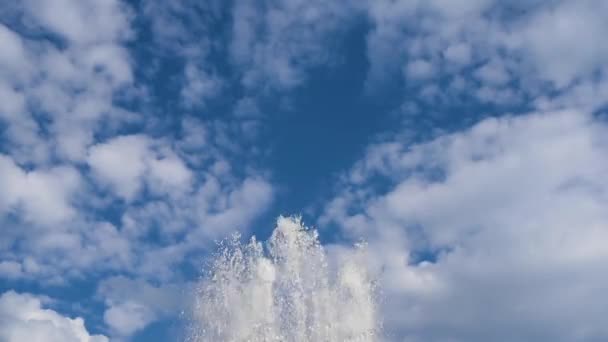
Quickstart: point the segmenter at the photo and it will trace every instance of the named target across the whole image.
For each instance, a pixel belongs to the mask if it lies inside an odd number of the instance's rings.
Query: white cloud
[[[347,1],[338,2],[293,0],[265,1],[262,6],[254,1],[245,0],[236,2],[233,11],[232,40],[230,46],[230,51],[234,64],[242,70],[242,84],[249,89],[259,88],[266,89],[288,90],[301,84],[306,78],[306,71],[314,66],[332,64],[332,53],[327,37],[340,34],[353,18],[359,7],[355,2]]]
[[[232,231],[245,229],[250,222],[267,208],[273,196],[272,186],[266,181],[253,175],[240,180],[233,175],[230,165],[226,161],[209,159],[214,162],[196,170],[196,177],[166,141],[154,141],[143,135],[117,137],[92,147],[89,159],[92,175],[103,187],[109,186],[110,194],[96,194],[97,185],[85,182],[73,168],[57,167],[46,170],[25,171],[6,156],[0,157],[0,168],[4,170],[4,186],[0,196],[0,209],[4,219],[13,213],[18,222],[7,219],[0,250],[3,262],[0,268],[0,274],[9,279],[35,279],[40,282],[65,283],[74,278],[105,271],[126,272],[161,281],[169,281],[181,271],[178,265],[185,263],[187,255],[209,248],[214,238],[220,238]],[[128,200],[116,213],[121,219],[118,224],[111,224],[96,210],[102,210],[118,197]],[[151,196],[139,197],[144,185]],[[149,240],[150,233],[158,236],[158,240]],[[79,255],[75,259],[68,255]],[[136,205],[131,201],[137,198]]]
[[[17,232],[10,225],[6,239],[10,242],[18,241],[20,248],[9,248],[2,251],[2,258],[20,265],[21,273],[15,274],[14,279],[35,281],[42,284],[56,284],[67,285],[76,278],[80,278],[109,271],[114,272],[128,272],[134,270],[137,260],[139,241],[131,241],[120,229],[106,222],[86,222],[81,217],[76,222],[44,230],[34,226],[20,225],[21,231]],[[78,258],[70,257],[78,254]]]
[[[185,76],[184,85],[181,91],[181,95],[183,100],[187,106],[191,106],[201,104],[207,99],[211,98],[219,93],[222,84],[220,80],[206,71],[197,67],[191,63],[188,63],[184,72]]]
[[[170,0],[161,2],[150,0],[144,0],[140,4],[141,15],[149,21],[153,34],[152,38],[161,50],[158,52],[187,57],[189,62],[195,62],[197,58],[206,57],[215,42],[209,33],[209,25],[214,22],[221,13],[222,2],[215,0],[204,2],[192,0]]]
[[[111,293],[99,290],[107,306],[103,319],[116,337],[126,337],[175,312],[168,309],[174,305],[159,296],[180,291],[168,283],[180,276],[181,265],[193,262],[186,257],[211,247],[212,239],[233,231],[246,229],[251,221],[267,208],[273,197],[273,187],[250,168],[238,177],[224,151],[240,153],[241,148],[225,123],[184,120],[183,136],[179,138],[166,137],[156,140],[146,134],[116,135],[128,122],[128,132],[139,125],[164,125],[153,119],[142,124],[140,115],[122,107],[136,91],[145,98],[147,89],[137,89],[134,61],[126,44],[133,38],[131,5],[115,0],[93,1],[55,0],[47,1],[30,0],[14,5],[16,15],[8,20],[10,27],[0,24],[0,122],[3,143],[0,158],[0,221],[4,229],[0,243],[0,276],[9,286],[25,282],[68,285],[71,280],[100,276],[108,272],[139,277],[137,282]],[[155,33],[162,31],[168,34],[153,37],[165,40],[159,53],[168,52],[184,59],[182,99],[187,107],[197,105],[217,94],[224,82],[205,63],[210,47],[204,35],[189,24],[168,26],[193,10],[177,1],[172,1],[153,15]],[[53,311],[45,311],[38,301],[38,310],[49,314],[48,320],[20,322],[15,330],[3,329],[6,321],[0,316],[0,340],[12,333],[10,340],[106,341],[101,337],[89,338],[80,320],[69,321]],[[142,9],[154,8],[151,2],[142,3]],[[194,24],[200,19],[197,12],[190,20]],[[130,299],[119,295],[119,290],[130,294]],[[30,296],[27,303],[36,303],[37,298]],[[1,300],[13,300],[10,294]]]
[[[142,329],[152,322],[169,315],[174,315],[185,305],[183,293],[186,289],[183,285],[179,286],[174,284],[156,287],[141,280],[135,280],[122,277],[113,277],[103,281],[98,290],[98,294],[104,298],[107,308],[104,314],[104,320],[117,336],[127,337]]]
[[[129,336],[138,331],[143,329],[150,323],[157,319],[148,310],[148,308],[141,304],[130,301],[126,301],[115,306],[113,306],[106,310],[104,314],[104,320],[108,326],[116,332],[120,336]]]
[[[13,161],[10,157],[0,154],[0,173],[3,175],[0,180],[0,213],[5,213],[9,211],[22,211],[27,221],[39,224],[52,224],[67,220],[75,215],[75,211],[71,203],[71,197],[77,190],[80,183],[80,174],[72,167],[57,167],[45,170],[25,171]]]
[[[255,118],[260,117],[261,114],[258,105],[254,99],[249,97],[239,99],[235,105],[234,112],[237,117],[246,118]]]
[[[608,203],[608,164],[603,156],[608,153],[607,125],[577,110],[484,120],[468,130],[440,137],[427,143],[409,146],[398,143],[380,145],[352,170],[352,177],[358,181],[349,185],[327,208],[323,223],[337,222],[348,236],[368,238],[373,256],[369,260],[382,270],[380,277],[388,301],[384,304],[385,324],[392,332],[408,341],[477,341],[500,340],[507,336],[515,340],[601,340],[608,337],[608,332],[601,318],[607,314],[602,288],[608,284],[602,270],[608,259],[604,241],[608,240],[608,216],[604,208]],[[378,173],[387,174],[392,185],[386,193],[374,193],[373,181],[367,179]],[[436,259],[421,263],[417,259],[420,254],[434,254]]]
[[[564,1],[557,5],[536,13],[522,26],[520,31],[514,32],[514,40],[522,39],[524,51],[528,52],[532,62],[539,71],[542,77],[553,82],[559,87],[567,85],[578,77],[588,77],[593,72],[597,70],[598,66],[603,66],[608,55],[608,47],[600,43],[599,37],[608,33],[608,23],[604,19],[608,11],[608,5],[602,2],[588,1]]]
[[[12,261],[1,261],[0,264],[0,277],[3,277],[9,279],[16,279],[21,277],[22,275],[22,267],[20,263]]]
[[[81,1],[63,0],[41,1],[33,0],[14,5],[19,8],[19,24],[15,32],[0,23],[0,40],[4,46],[0,56],[0,95],[7,96],[0,108],[0,120],[10,128],[5,132],[9,143],[8,153],[20,163],[45,164],[57,157],[70,161],[80,161],[86,156],[86,148],[92,143],[94,134],[100,127],[102,118],[115,117],[115,126],[131,116],[114,104],[115,92],[131,87],[133,80],[130,57],[123,43],[131,37],[129,11],[125,5],[117,1]],[[59,45],[33,32],[39,30],[49,30],[67,40]]]
[[[271,185],[263,179],[247,178],[241,183],[239,187],[227,194],[221,204],[218,203],[223,210],[212,214],[208,216],[209,224],[212,227],[241,227],[252,218],[260,211],[267,207],[271,200],[273,190]],[[206,234],[214,234],[214,230],[204,232]],[[203,192],[199,193],[204,196]]]
[[[77,0],[28,0],[24,2],[28,11],[36,18],[37,22],[46,28],[78,44],[85,44],[112,41],[130,34],[130,30],[127,13],[129,9],[117,0],[106,0],[102,1],[88,0],[81,1]]]
[[[407,64],[405,71],[407,77],[413,80],[424,79],[431,77],[434,73],[433,69],[433,65],[427,61],[419,59],[418,60],[412,61]]]
[[[481,81],[485,84],[494,85],[503,85],[509,81],[510,77],[509,73],[501,62],[492,62],[484,65],[479,68],[475,71],[475,76]]]
[[[115,336],[124,337],[129,336],[145,328],[151,323],[175,313],[172,305],[163,299],[169,289],[174,292],[179,291],[171,283],[179,274],[179,266],[187,261],[191,255],[211,247],[212,240],[224,237],[231,232],[245,230],[251,221],[267,208],[273,197],[273,188],[267,181],[252,175],[240,180],[232,174],[231,166],[224,159],[216,159],[214,148],[208,145],[207,126],[195,125],[192,121],[183,142],[174,143],[174,149],[164,140],[155,141],[144,135],[121,136],[93,146],[90,150],[88,160],[92,173],[100,183],[108,185],[114,194],[129,201],[138,198],[138,205],[127,205],[122,213],[120,230],[110,229],[113,234],[95,229],[100,233],[89,237],[92,246],[97,246],[97,253],[90,256],[96,264],[105,259],[118,263],[118,268],[135,274],[142,279],[135,281],[124,278],[113,278],[101,284],[99,292],[106,302],[107,309],[104,314],[104,320]],[[184,154],[182,149],[205,152],[205,168],[196,158],[191,161],[198,168],[190,170],[178,155]],[[144,186],[154,194],[170,194],[170,199],[164,197],[141,199],[138,194]],[[159,236],[158,241],[149,241],[150,233]],[[124,242],[123,248],[112,248],[120,242]],[[159,286],[149,285],[146,281],[152,281]],[[107,250],[106,257],[102,257],[101,252]]]
[[[114,226],[106,222],[87,222],[80,216],[85,214],[81,213],[68,222],[57,224],[48,224],[41,226],[27,222],[14,224],[9,221],[4,224],[3,240],[0,249],[0,275],[6,279],[17,280],[34,280],[40,283],[65,285],[75,278],[82,277],[86,274],[108,271],[126,271],[132,269],[136,261],[135,254],[137,243],[129,240],[127,236]],[[70,257],[78,254],[78,258]]]
[[[83,57],[83,64],[91,74],[100,74],[104,76],[106,81],[112,86],[118,88],[120,85],[132,83],[133,79],[129,56],[128,52],[122,47],[112,44],[100,44],[87,50]]]
[[[85,326],[82,318],[71,318],[63,316],[55,311],[43,308],[44,301],[37,297],[27,294],[20,294],[10,291],[0,295],[0,340],[7,342],[21,342],[25,341],[32,342],[108,342],[108,338],[102,335],[90,335]]]
[[[166,239],[173,242],[159,246],[143,246],[139,254],[141,258],[138,273],[149,278],[166,281],[175,275],[174,265],[184,262],[187,254],[211,247],[212,241],[223,238],[235,231],[243,232],[249,229],[247,225],[269,206],[273,198],[273,187],[265,180],[254,178],[248,178],[236,184],[225,184],[210,174],[207,180],[196,188],[195,192],[186,196],[178,197],[169,202],[151,201],[142,206],[129,208],[122,217],[124,230],[131,235],[131,239],[145,237],[149,231],[158,227]],[[179,241],[172,241],[179,236],[183,236]]]
[[[592,1],[511,2],[507,4],[494,0],[463,2],[436,1],[418,2],[404,1],[375,1],[369,3],[368,14],[373,26],[367,41],[367,50],[370,62],[368,87],[375,87],[383,81],[392,77],[396,69],[404,62],[422,59],[433,64],[429,67],[448,79],[464,78],[468,80],[472,77],[481,83],[480,87],[505,86],[509,80],[515,82],[509,96],[501,90],[483,90],[480,101],[502,105],[517,103],[528,98],[549,97],[556,90],[564,91],[582,82],[603,88],[606,82],[604,61],[608,58],[608,49],[598,39],[608,32],[608,26],[603,19],[608,12],[608,6]],[[477,84],[473,82],[463,89],[442,86],[437,90],[449,100],[467,95]],[[607,97],[594,100],[593,107],[597,108],[606,103]],[[586,91],[580,95],[585,99],[604,93]],[[427,96],[425,103],[437,103],[437,97]],[[569,103],[582,102],[572,98],[577,94],[570,93]],[[486,64],[472,74],[471,69],[476,68],[481,64]],[[421,85],[421,96],[424,89]]]
[[[143,179],[142,178],[146,168],[146,160],[149,152],[149,141],[145,136],[137,135],[133,135],[114,138],[106,143],[98,144],[90,148],[87,160],[96,178],[112,187],[113,191],[119,196],[127,200],[132,199],[141,188]]]
[[[141,16],[149,21],[157,57],[169,56],[182,60],[184,65],[181,76],[181,87],[179,91],[183,108],[192,109],[200,106],[204,107],[207,101],[220,94],[225,82],[217,71],[216,65],[211,62],[211,54],[225,43],[221,41],[221,35],[213,34],[214,26],[220,20],[222,8],[226,5],[220,1],[169,0],[161,2],[148,0],[140,1]]]
[[[149,161],[149,169],[151,180],[149,181],[150,187],[161,193],[175,191],[175,189],[186,190],[188,186],[191,182],[193,177],[192,173],[180,158],[174,155],[171,155],[166,157],[161,157],[157,159],[153,159]]]
[[[444,53],[444,57],[448,62],[453,63],[457,65],[465,65],[471,62],[471,52],[470,48],[467,44],[463,43],[458,43],[449,46],[445,49]]]
[[[173,152],[162,146],[157,146],[149,137],[142,135],[131,135],[116,137],[107,142],[98,144],[91,147],[87,160],[96,178],[103,184],[107,184],[120,197],[128,201],[133,199],[147,182],[151,189],[164,193],[169,193],[177,191],[186,191],[192,179],[191,171],[187,167]]]
[[[0,82],[0,96],[3,100],[0,104],[0,115],[4,117],[14,117],[20,115],[25,109],[25,103],[24,96],[20,93],[16,91],[13,87],[2,82]]]
[[[17,34],[4,25],[0,23],[0,41],[2,44],[3,48],[0,54],[0,69],[2,72],[0,75],[4,77],[9,76],[14,76],[15,71],[24,71],[27,58],[27,54],[23,42],[18,34]]]

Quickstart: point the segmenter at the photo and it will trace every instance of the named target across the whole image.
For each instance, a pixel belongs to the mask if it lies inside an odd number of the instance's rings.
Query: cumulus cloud
[[[345,1],[339,2],[290,0],[274,1],[263,1],[261,5],[255,1],[237,1],[232,11],[233,18],[232,37],[230,45],[230,54],[235,65],[242,70],[241,82],[248,89],[259,88],[262,83],[262,89],[289,90],[301,84],[306,78],[306,72],[316,66],[331,64],[333,59],[329,37],[341,33],[351,24],[359,9],[357,2]]]
[[[133,135],[116,137],[109,141],[91,147],[87,160],[96,178],[103,184],[107,184],[120,197],[126,200],[133,200],[146,181],[151,190],[163,193],[186,191],[190,184],[193,176],[188,168],[183,162],[169,147],[154,143],[150,138],[142,135]]]
[[[113,41],[118,37],[123,36],[129,33],[128,16],[124,15],[129,11],[127,7],[117,0],[103,1],[103,2],[88,0],[84,1],[64,0],[41,1],[37,0],[28,0],[24,2],[26,10],[33,16],[40,25],[76,43],[81,44],[109,41]]]
[[[79,317],[73,318],[66,317],[53,310],[43,308],[45,300],[29,294],[20,294],[10,291],[0,295],[0,340],[8,342],[20,342],[24,341],[39,342],[105,342],[110,340],[102,335],[91,335],[85,327],[83,319]]]
[[[126,338],[155,321],[175,314],[166,301],[159,305],[157,294],[179,291],[173,282],[192,261],[187,256],[199,255],[213,244],[213,240],[235,230],[245,230],[250,222],[268,207],[273,197],[273,186],[254,169],[234,171],[231,157],[243,151],[230,124],[208,122],[177,113],[179,123],[183,116],[184,127],[165,135],[173,123],[153,117],[158,111],[144,107],[153,91],[141,83],[134,67],[141,67],[146,77],[153,68],[154,60],[144,66],[134,64],[133,50],[127,46],[139,32],[133,25],[134,6],[121,1],[28,0],[21,2],[10,2],[0,10],[0,166],[0,221],[3,237],[0,241],[0,278],[9,286],[19,286],[22,281],[69,286],[74,279],[88,279],[93,283],[107,272],[138,280],[124,286],[100,284],[99,294],[108,309],[100,314],[113,335]],[[175,56],[184,67],[176,94],[184,109],[193,110],[218,94],[224,83],[215,70],[205,62],[213,49],[206,37],[207,23],[198,19],[203,12],[211,21],[219,15],[214,4],[197,6],[194,1],[171,1],[161,5],[145,1],[138,4],[142,20],[155,33],[153,59]],[[0,329],[9,334],[8,341],[41,339],[47,334],[60,340],[97,341],[77,332],[78,340],[71,337],[68,327],[57,333],[46,330],[50,323],[29,322],[20,330]],[[107,289],[117,287],[134,295],[127,298]],[[150,290],[153,294],[136,297],[138,287]],[[146,111],[150,120],[144,123],[138,110]],[[36,296],[27,299],[35,307]],[[191,5],[203,11],[191,12]],[[31,335],[22,335],[27,327]],[[2,300],[13,300],[10,294]]]
[[[184,70],[185,76],[184,86],[182,87],[181,94],[182,98],[186,105],[191,106],[203,103],[206,99],[211,98],[219,92],[222,84],[219,78],[210,74],[206,70],[196,67],[193,63],[188,63]]]
[[[121,113],[122,120],[117,116],[115,121],[129,120],[125,110],[114,105],[114,93],[132,85],[133,79],[130,57],[122,43],[131,38],[129,10],[119,1],[72,1],[68,0],[32,1],[9,5],[18,13],[22,21],[13,24],[11,28],[0,22],[0,39],[4,47],[0,57],[0,94],[8,95],[0,108],[0,121],[9,126],[5,136],[11,144],[8,152],[20,163],[44,164],[57,157],[71,161],[82,160],[86,153],[86,148],[93,140],[93,135],[101,129],[100,120]],[[59,40],[50,41],[41,37],[40,30],[55,36]]]
[[[427,61],[419,59],[419,60],[412,61],[408,63],[405,69],[406,77],[413,80],[420,79],[430,78],[433,74],[433,65]]]
[[[146,102],[150,90],[136,83],[132,53],[126,45],[135,36],[131,5],[118,1],[83,1],[57,0],[46,2],[32,0],[8,5],[0,11],[0,40],[4,48],[0,52],[0,117],[2,145],[0,155],[0,221],[3,227],[3,238],[0,242],[0,277],[11,285],[23,280],[68,285],[73,280],[110,272],[156,281],[164,286],[182,271],[179,266],[188,263],[186,256],[209,248],[213,238],[236,229],[243,229],[270,204],[273,187],[253,169],[237,177],[224,150],[239,153],[238,145],[228,133],[225,125],[193,120],[183,129],[183,135],[158,136],[168,123],[150,120],[150,127],[143,127],[140,114],[134,111],[138,101]],[[180,26],[178,18],[188,17],[192,3],[173,1],[165,7],[147,2],[141,2],[143,19],[148,20],[156,33],[158,56],[167,51],[184,59],[183,91],[177,93],[190,110],[216,94],[222,82],[203,62],[210,50],[199,31],[190,33],[191,25]],[[136,328],[119,327],[117,322],[123,313],[136,313],[151,305],[142,299],[135,304],[123,298],[108,302],[107,324],[122,336],[127,336],[166,315],[141,315]],[[198,23],[198,16],[194,15],[189,22]],[[135,101],[131,96],[136,93],[142,97]],[[210,4],[209,19],[215,15]],[[157,132],[154,139],[147,129]]]
[[[98,295],[104,298],[107,308],[104,314],[104,320],[115,334],[120,337],[129,336],[145,327],[150,323],[164,317],[177,314],[178,310],[184,306],[184,297],[185,289],[184,285],[170,284],[158,287],[150,284],[140,279],[136,280],[123,277],[112,277],[103,281],[98,290]]]
[[[563,1],[557,5],[551,6],[545,10],[536,12],[525,24],[521,29],[519,38],[513,37],[515,44],[522,44],[534,66],[544,78],[553,82],[558,87],[567,85],[577,78],[589,76],[603,66],[608,50],[603,44],[597,44],[597,36],[607,33],[608,25],[602,18],[608,11],[608,6],[604,3],[598,3],[591,1],[581,1],[577,2]]]
[[[465,43],[457,43],[452,45],[451,45],[446,48],[443,53],[445,59],[450,63],[458,65],[466,65],[470,63],[471,59],[471,51],[469,46]]]
[[[608,6],[591,1],[510,2],[506,4],[499,1],[484,0],[467,2],[425,1],[370,1],[367,12],[373,27],[368,36],[367,50],[370,63],[368,87],[375,88],[394,75],[394,71],[406,65],[404,82],[413,96],[404,95],[404,102],[453,105],[461,98],[504,106],[516,106],[531,98],[543,97],[543,103],[547,109],[547,97],[555,97],[555,91],[569,93],[568,100],[553,104],[552,108],[563,108],[574,103],[580,105],[582,101],[576,101],[573,96],[581,96],[586,99],[598,94],[596,88],[605,88],[605,61],[608,51],[596,39],[608,31],[608,27],[602,18],[608,13]],[[425,69],[433,69],[448,81],[437,89],[440,96],[427,97],[428,86],[419,84],[413,76]],[[585,89],[580,88],[576,95],[568,91],[579,83],[587,84]],[[604,97],[586,105],[595,108],[606,102]],[[465,87],[451,87],[450,82],[465,82]],[[481,89],[472,97],[468,97],[472,89]],[[432,65],[422,69],[421,60]],[[507,82],[515,82],[506,90]]]
[[[104,182],[108,183],[116,192],[120,196],[127,199],[131,199],[137,192],[141,186],[141,179],[146,167],[144,160],[148,151],[147,141],[145,137],[141,136],[116,137],[112,141],[94,146],[90,149],[90,153],[88,157],[88,162],[97,178]]]
[[[39,224],[52,224],[61,222],[73,217],[76,213],[71,203],[72,195],[76,192],[81,181],[80,174],[72,167],[56,167],[45,170],[26,171],[16,164],[10,157],[0,154],[0,172],[3,176],[0,180],[0,214],[10,212],[22,211],[27,221]]]
[[[0,276],[5,278],[10,279],[20,278],[22,275],[22,267],[20,263],[13,261],[4,261],[0,262]]]
[[[26,170],[7,156],[0,157],[0,167],[5,175],[0,200],[5,228],[1,248],[0,276],[7,280],[34,279],[39,282],[68,284],[73,279],[110,271],[141,278],[142,285],[151,280],[163,287],[181,275],[181,266],[200,259],[188,259],[192,255],[198,255],[213,245],[213,240],[238,229],[242,230],[272,202],[273,188],[266,180],[253,173],[243,178],[235,177],[228,162],[211,153],[207,153],[202,160],[196,158],[189,160],[196,173],[187,166],[180,156],[186,150],[212,152],[213,148],[206,148],[207,140],[188,136],[174,146],[166,140],[153,140],[144,134],[115,137],[90,147],[87,159],[89,170],[80,171],[73,167],[53,167],[46,169]],[[110,296],[107,291],[100,291],[108,306],[104,319],[117,335],[125,337],[170,314],[157,308],[149,312],[151,295],[135,302],[122,296]],[[113,223],[107,221],[102,211],[118,199],[125,200],[113,209],[119,219]],[[125,316],[131,317],[134,321],[122,323]],[[193,135],[204,132],[194,130]],[[149,239],[152,234],[158,239]],[[140,196],[145,189],[146,196]]]
[[[192,195],[175,198],[172,202],[151,201],[141,206],[129,208],[122,217],[123,229],[133,238],[145,238],[153,229],[159,229],[170,243],[166,244],[144,247],[141,253],[141,263],[139,273],[151,278],[169,280],[174,274],[173,266],[185,261],[186,254],[211,247],[212,241],[223,237],[237,229],[241,231],[246,229],[246,225],[269,206],[273,197],[273,187],[266,181],[261,179],[247,178],[241,183],[224,186],[217,178],[210,176]],[[175,242],[176,237],[182,238]]]
[[[221,75],[211,56],[224,53],[221,40],[222,36],[215,33],[213,29],[222,25],[221,19],[227,6],[219,1],[210,1],[202,2],[190,0],[173,0],[160,2],[148,0],[139,2],[139,13],[153,34],[154,53],[150,56],[156,63],[163,64],[159,62],[164,58],[172,59],[171,67],[179,65],[179,82],[176,86],[181,106],[190,110],[203,107],[211,100],[220,95],[225,84],[223,75]],[[153,74],[162,72],[162,66],[158,65],[148,71]]]
[[[447,339],[473,341],[502,340],[505,336],[517,340],[601,340],[608,336],[601,322],[607,304],[601,300],[601,288],[608,283],[601,270],[608,260],[604,242],[608,237],[608,217],[604,209],[607,203],[608,185],[605,181],[608,165],[602,156],[608,152],[607,125],[582,112],[567,111],[483,120],[468,130],[440,137],[429,142],[411,146],[388,142],[371,148],[370,154],[353,169],[349,187],[328,205],[322,224],[337,222],[345,234],[369,239],[385,291],[391,299],[385,305],[386,325],[409,341],[442,341]],[[373,175],[389,175],[390,189],[384,193],[374,192]]]

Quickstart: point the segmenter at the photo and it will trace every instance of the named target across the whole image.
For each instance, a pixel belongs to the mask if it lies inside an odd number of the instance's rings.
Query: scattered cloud
[[[184,285],[180,286],[173,284],[160,287],[155,287],[144,281],[130,279],[123,277],[113,277],[103,281],[98,290],[98,295],[104,298],[107,308],[103,316],[106,323],[115,334],[119,337],[129,336],[145,327],[150,323],[161,318],[179,314],[180,309],[185,306],[184,297],[186,291]]]
[[[290,0],[257,2],[247,0],[236,2],[232,12],[233,21],[230,48],[230,55],[234,65],[242,71],[241,82],[246,89],[260,88],[271,90],[290,90],[304,82],[308,69],[333,63],[331,39],[343,32],[353,21],[360,8],[355,2],[349,1],[338,2]]]
[[[102,311],[93,314],[109,337],[127,340],[154,322],[177,316],[192,271],[219,239],[234,231],[251,232],[251,224],[269,210],[285,210],[275,200],[279,185],[274,183],[272,152],[264,149],[273,138],[260,127],[271,121],[268,108],[286,108],[282,94],[293,95],[318,73],[326,73],[352,54],[366,53],[368,65],[364,111],[378,94],[386,106],[376,118],[397,114],[399,123],[374,138],[362,157],[341,178],[330,201],[324,207],[318,225],[337,228],[333,253],[344,255],[342,240],[367,239],[371,258],[387,298],[383,305],[386,327],[396,338],[408,341],[484,340],[600,340],[608,338],[602,319],[607,314],[601,291],[608,281],[601,273],[608,257],[601,242],[606,240],[607,174],[608,130],[603,119],[608,99],[608,48],[600,39],[608,34],[608,5],[596,1],[396,0],[359,1],[279,0],[198,1],[30,0],[9,2],[0,9],[0,226],[0,278],[6,288],[62,286],[68,291],[75,280],[90,282]],[[89,334],[82,320],[47,308],[52,302],[45,296],[8,291],[0,296],[0,341],[108,341],[106,336]],[[343,43],[353,33],[361,35],[364,47]]]
[[[164,146],[143,135],[118,136],[109,141],[92,146],[87,159],[94,175],[101,183],[109,185],[118,197],[132,201],[146,182],[151,190],[159,193],[184,192],[190,187],[193,176],[190,170],[184,163],[168,146]]]
[[[394,76],[394,71],[406,65],[404,82],[412,94],[421,96],[404,95],[404,102],[444,103],[452,106],[456,99],[464,97],[477,88],[477,96],[469,99],[485,103],[515,106],[526,104],[529,98],[556,98],[555,93],[567,92],[568,101],[553,102],[551,108],[562,108],[583,102],[574,100],[569,88],[590,83],[576,94],[587,99],[596,89],[605,87],[605,59],[608,51],[597,40],[608,28],[602,18],[608,11],[605,5],[590,1],[509,2],[508,4],[497,1],[448,2],[443,1],[378,1],[369,3],[368,13],[374,29],[369,33],[367,47],[370,64],[368,87],[373,89]],[[432,71],[446,81],[439,84],[440,97],[424,96],[429,87],[416,81],[421,77],[412,77],[427,69]],[[587,106],[593,109],[606,102],[602,100],[588,102]],[[466,86],[452,87],[453,82],[464,83]]]
[[[119,1],[107,1],[103,2],[58,0],[54,1],[27,1],[17,6],[25,22],[15,26],[20,32],[0,23],[0,39],[7,44],[0,58],[0,92],[9,96],[10,100],[0,108],[0,120],[9,127],[5,138],[10,142],[9,153],[20,163],[44,164],[56,158],[72,161],[81,161],[86,153],[86,149],[93,141],[93,135],[101,129],[101,121],[110,118],[119,122],[129,117],[125,110],[115,106],[113,99],[116,92],[130,86],[133,80],[131,63],[127,49],[121,44],[131,38],[128,11]],[[56,43],[45,39],[34,38],[43,30],[57,37]]]
[[[0,154],[0,172],[3,176],[0,183],[3,190],[0,194],[0,213],[15,212],[21,211],[25,220],[39,224],[53,224],[60,223],[74,216],[76,212],[71,203],[73,196],[81,182],[79,173],[73,168],[60,166],[48,169],[40,169],[33,171],[25,171],[9,157]]]
[[[40,26],[51,31],[76,44],[85,44],[104,42],[112,42],[130,33],[129,15],[129,8],[117,0],[112,0],[101,2],[89,0],[84,1],[64,0],[43,1],[39,0],[26,0],[24,4],[24,8]]]
[[[449,339],[473,341],[498,340],[508,336],[517,340],[548,339],[558,341],[606,339],[608,332],[598,320],[604,313],[605,304],[593,299],[601,297],[601,288],[608,280],[599,275],[608,257],[602,242],[606,240],[608,221],[604,208],[608,200],[608,187],[604,181],[608,167],[603,156],[608,152],[607,129],[605,124],[582,112],[567,111],[528,114],[519,117],[487,118],[466,131],[443,136],[429,142],[408,146],[389,142],[371,147],[368,154],[351,172],[349,186],[328,205],[321,226],[335,222],[347,236],[369,238],[372,260],[383,268],[380,277],[389,300],[385,304],[386,326],[413,341],[438,341]],[[374,175],[392,175],[391,185],[385,193],[374,192]]]
[[[187,256],[199,255],[213,245],[213,240],[237,229],[243,229],[272,203],[273,187],[257,170],[250,169],[237,175],[226,152],[239,153],[239,144],[234,141],[227,125],[190,118],[184,112],[184,128],[166,135],[170,122],[157,121],[153,116],[161,110],[154,109],[144,121],[145,104],[156,94],[140,83],[139,64],[133,46],[143,33],[135,25],[135,11],[139,9],[155,33],[156,57],[174,53],[184,62],[181,96],[184,111],[199,108],[206,100],[218,95],[224,81],[204,62],[212,49],[204,40],[206,26],[179,25],[188,16],[193,24],[199,17],[188,14],[193,3],[174,1],[163,6],[143,1],[140,9],[121,1],[31,1],[8,4],[0,13],[0,99],[0,174],[0,220],[3,226],[3,238],[0,244],[0,277],[12,284],[27,282],[69,287],[75,279],[103,279],[106,272],[148,285],[151,280],[164,289],[181,276],[182,268],[200,259],[188,260]],[[100,297],[107,305],[105,320],[112,333],[125,338],[168,314],[148,314],[150,296],[135,301],[100,290]],[[204,8],[210,20],[219,15],[214,4]],[[132,324],[119,325],[126,313],[134,318]]]
[[[66,317],[53,310],[42,308],[46,303],[46,299],[27,294],[20,294],[10,291],[0,295],[0,340],[10,342],[30,341],[35,342],[106,342],[110,340],[102,335],[90,335],[85,326],[83,319],[79,317],[73,318]]]

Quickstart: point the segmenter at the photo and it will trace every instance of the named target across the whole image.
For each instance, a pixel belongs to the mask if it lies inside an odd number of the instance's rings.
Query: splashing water
[[[202,282],[198,290],[194,313],[197,326],[190,340],[197,342],[209,341],[260,342],[280,341],[293,342],[313,341],[317,342],[332,341],[370,342],[378,340],[379,324],[377,323],[373,284],[361,258],[353,257],[339,265],[334,273],[330,271],[325,250],[319,243],[317,232],[303,226],[300,219],[280,217],[269,241],[264,245],[253,238],[248,244],[241,245],[236,237],[224,244],[211,266],[209,277]],[[362,252],[360,248],[355,254]]]

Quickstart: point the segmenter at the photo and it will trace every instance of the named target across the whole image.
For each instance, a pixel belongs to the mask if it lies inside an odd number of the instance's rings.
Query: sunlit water
[[[224,243],[212,264],[207,278],[201,283],[197,293],[194,313],[196,326],[190,337],[190,341],[246,341],[255,342],[278,341],[333,341],[371,342],[379,340],[379,326],[376,315],[374,287],[360,256],[361,250],[355,251],[352,257],[334,267],[329,266],[327,253],[319,243],[317,232],[304,227],[299,219],[279,217],[277,226],[268,242],[264,244],[252,239],[248,244],[239,244],[238,236]]]

